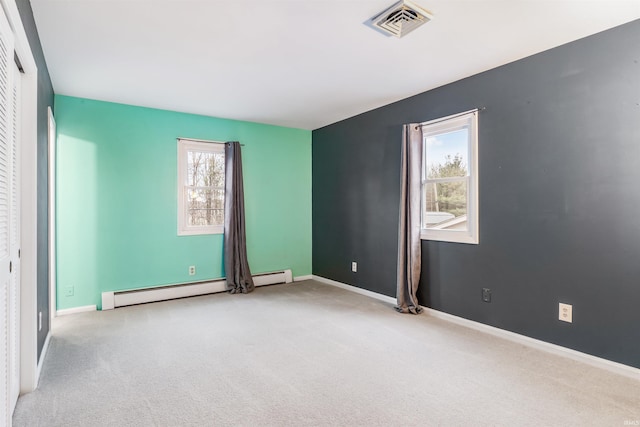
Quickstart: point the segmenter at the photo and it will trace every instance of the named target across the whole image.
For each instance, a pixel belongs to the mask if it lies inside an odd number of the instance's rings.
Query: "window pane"
[[[224,209],[189,209],[188,214],[189,222],[188,226],[196,226],[219,225],[224,225]]]
[[[457,182],[450,182],[426,183],[423,188],[424,196],[423,228],[455,230],[467,230],[467,181],[459,181]]]
[[[450,132],[437,134],[427,135],[425,139],[425,147],[426,173],[428,178],[461,177],[468,176],[468,161],[469,157],[468,148],[469,128],[463,128]]]
[[[188,225],[193,226],[216,225],[222,225],[224,221],[224,190],[220,189],[204,188],[186,188],[187,197]]]
[[[224,176],[225,172],[224,157],[223,153],[200,152],[196,151],[188,151],[187,156],[188,165],[187,172],[187,185],[191,186],[206,187],[224,187]]]

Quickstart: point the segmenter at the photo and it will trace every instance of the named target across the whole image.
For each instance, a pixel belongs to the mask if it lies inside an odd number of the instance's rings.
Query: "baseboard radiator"
[[[108,310],[120,307],[187,297],[222,292],[226,291],[226,282],[224,278],[211,281],[188,283],[122,291],[102,292],[102,310]],[[283,283],[289,283],[293,281],[291,269],[254,275],[253,278],[255,286],[262,286]]]

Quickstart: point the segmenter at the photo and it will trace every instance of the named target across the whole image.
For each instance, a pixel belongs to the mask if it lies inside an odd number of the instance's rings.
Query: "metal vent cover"
[[[400,38],[432,19],[433,15],[427,10],[408,0],[401,0],[375,16],[365,23],[375,29],[379,30],[385,34]]]

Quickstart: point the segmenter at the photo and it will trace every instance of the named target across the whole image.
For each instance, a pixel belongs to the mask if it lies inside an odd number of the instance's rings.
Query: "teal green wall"
[[[223,277],[223,235],[177,236],[177,137],[224,141],[239,140],[242,144],[248,255],[253,274],[291,267],[294,276],[311,275],[311,131],[194,115],[55,95],[55,106],[58,136],[57,145],[57,308],[62,309],[95,304],[100,308],[102,292],[196,281]],[[197,276],[188,276],[189,265],[196,265]]]

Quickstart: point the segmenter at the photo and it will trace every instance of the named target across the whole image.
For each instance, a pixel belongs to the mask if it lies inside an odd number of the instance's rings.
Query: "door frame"
[[[48,132],[48,213],[49,217],[48,226],[49,234],[48,238],[49,266],[49,328],[52,329],[53,321],[57,314],[57,283],[56,260],[56,151],[57,147],[56,138],[57,126],[51,106],[47,108]]]

